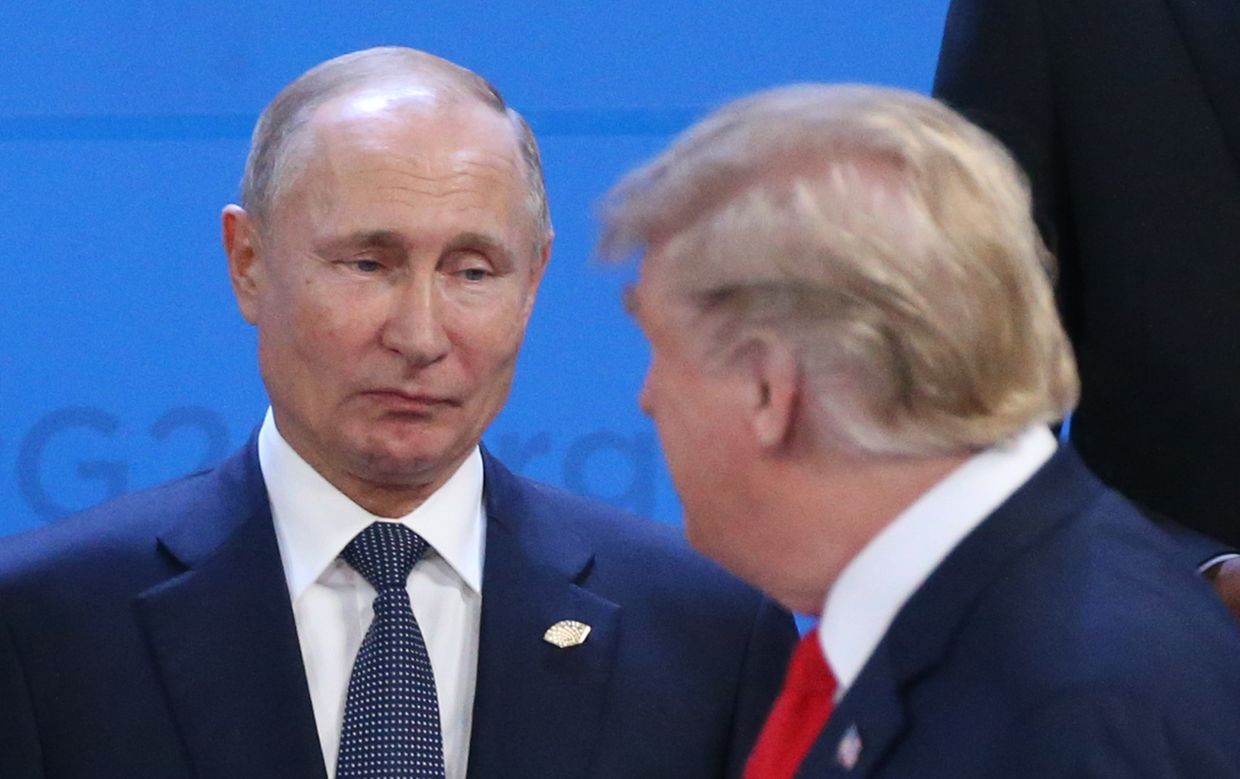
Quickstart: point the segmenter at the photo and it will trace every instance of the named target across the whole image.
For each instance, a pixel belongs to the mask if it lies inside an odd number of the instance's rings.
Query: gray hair
[[[498,90],[485,79],[453,63],[425,52],[403,47],[377,47],[340,56],[317,65],[286,86],[266,107],[255,126],[241,184],[242,207],[261,223],[269,217],[275,203],[296,176],[299,161],[291,151],[293,140],[310,119],[316,108],[336,97],[369,85],[414,80],[446,94],[477,101],[506,116],[514,129],[528,180],[528,205],[533,216],[540,246],[550,237],[551,225],[539,150],[529,125],[519,113],[506,104]]]
[[[728,104],[682,135],[668,150],[621,181],[604,199],[601,253],[612,260],[642,249],[670,267],[674,294],[708,327],[702,357],[717,367],[756,327],[775,332],[794,346],[824,434],[843,447],[872,454],[936,455],[979,449],[1013,436],[1032,424],[1056,421],[1076,404],[1078,381],[1072,351],[1058,317],[1051,284],[1053,261],[1034,226],[1028,183],[1001,144],[939,102],[914,93],[878,87],[810,84],[773,89]]]

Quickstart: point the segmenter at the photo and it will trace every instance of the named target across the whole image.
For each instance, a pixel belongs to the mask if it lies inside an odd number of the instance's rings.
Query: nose
[[[398,353],[416,368],[435,363],[444,357],[450,348],[450,343],[445,327],[440,296],[433,279],[411,276],[395,288],[387,318],[381,333],[381,343],[387,348]]]
[[[647,369],[638,397],[638,405],[642,412],[648,416],[652,416],[651,395],[651,371]]]

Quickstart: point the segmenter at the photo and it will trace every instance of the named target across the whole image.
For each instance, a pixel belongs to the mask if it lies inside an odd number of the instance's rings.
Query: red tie
[[[816,629],[803,637],[794,652],[782,690],[761,732],[756,745],[747,762],[744,779],[791,779],[831,714],[836,681],[823,657]]]

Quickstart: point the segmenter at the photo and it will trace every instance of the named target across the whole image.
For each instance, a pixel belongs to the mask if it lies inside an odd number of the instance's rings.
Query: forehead
[[[684,297],[693,289],[707,282],[701,275],[702,268],[691,267],[681,252],[674,251],[675,247],[667,241],[653,241],[646,246],[641,259],[638,271],[638,281],[632,288],[634,295],[638,298],[659,298]]]
[[[688,298],[690,291],[681,280],[674,261],[664,256],[658,247],[650,247],[641,262],[637,281],[625,289],[623,300],[626,309],[650,335],[666,334],[689,327],[692,319],[692,306]]]
[[[426,156],[447,151],[470,151],[492,155],[500,162],[517,168],[518,150],[514,128],[506,115],[475,100],[422,87],[378,87],[346,94],[327,101],[313,111],[306,125],[312,153],[324,155],[373,150],[405,156]]]
[[[507,209],[526,196],[524,169],[515,130],[506,115],[478,102],[418,89],[388,89],[359,92],[332,99],[316,108],[301,131],[289,143],[286,191],[281,199],[297,201],[299,208],[309,205],[306,198],[334,211],[346,199],[352,205],[399,203],[402,197],[473,205],[478,208]]]

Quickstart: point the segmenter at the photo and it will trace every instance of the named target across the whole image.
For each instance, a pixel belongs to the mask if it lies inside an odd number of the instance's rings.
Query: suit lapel
[[[1188,46],[1188,50],[1220,124],[1240,174],[1240,5],[1232,0],[1219,0],[1208,2],[1201,0],[1166,0]]]
[[[827,776],[869,776],[883,756],[893,747],[905,726],[905,709],[900,693],[901,678],[892,670],[884,648],[880,646],[852,687],[833,712],[826,726],[797,771],[798,779],[816,779]]]
[[[862,672],[841,701],[798,772],[798,777],[871,776],[881,769],[883,758],[896,748],[907,725],[905,690],[917,679],[933,672],[947,653],[955,636],[991,583],[1004,574],[1017,558],[1075,515],[1104,489],[1069,448],[1063,448],[966,538],[946,558],[902,608]]]
[[[618,637],[620,608],[584,588],[594,554],[571,529],[571,517],[556,516],[531,485],[520,481],[484,451],[487,528],[478,670],[468,771],[470,777],[520,776],[573,777],[589,775],[589,763],[600,732]],[[593,628],[584,644],[561,649],[543,640],[545,629],[562,620],[578,620]]]
[[[191,761],[200,776],[258,777],[275,776],[326,777],[284,575],[257,458],[254,438],[246,449],[219,467],[203,490],[203,508],[160,537],[161,549],[187,568],[184,573],[142,594],[136,605]]]

